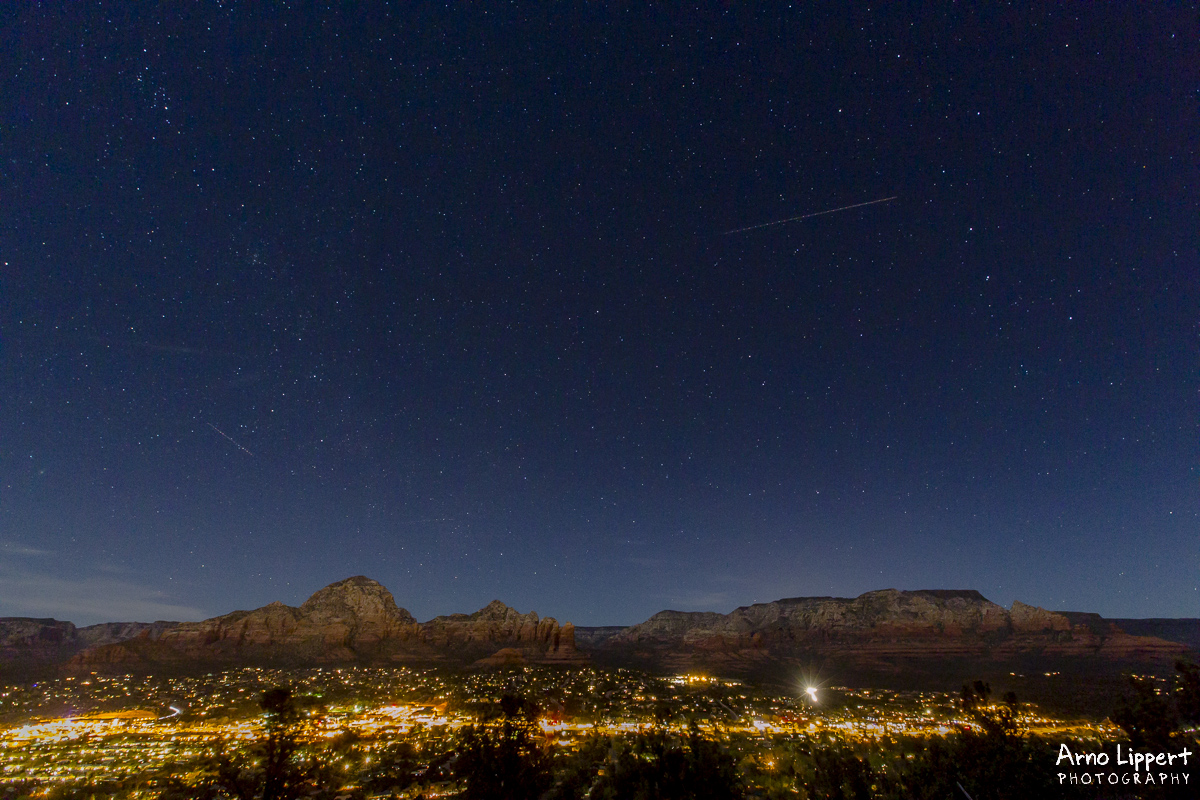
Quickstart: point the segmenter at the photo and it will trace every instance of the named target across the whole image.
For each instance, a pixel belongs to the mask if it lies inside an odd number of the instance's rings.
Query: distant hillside
[[[993,603],[974,590],[938,590],[916,591],[881,590],[850,598],[792,598],[739,608],[730,613],[665,611],[599,642],[596,659],[681,671],[697,670],[749,675],[785,672],[786,665],[817,665],[844,676],[891,676],[907,680],[922,675],[959,675],[1018,672],[1112,673],[1128,666],[1169,670],[1175,659],[1188,655],[1188,648],[1178,642],[1131,633],[1096,615],[1067,615],[1015,602],[1010,610]]]
[[[77,629],[69,623],[50,620],[0,619],[0,669],[9,676],[25,674],[32,669],[64,666],[69,671],[193,670],[226,666],[428,662],[464,665],[487,660],[503,650],[503,663],[572,663],[587,659],[575,649],[573,627],[533,613],[522,614],[497,601],[472,614],[457,614],[418,623],[407,610],[398,607],[388,589],[368,578],[359,576],[334,583],[316,592],[298,608],[276,602],[255,610],[235,612],[199,622],[142,624],[132,623]]]
[[[416,663],[482,667],[521,664],[575,664],[587,661],[675,672],[692,670],[795,680],[796,669],[813,667],[846,680],[856,677],[917,683],[932,675],[947,684],[984,674],[1113,674],[1128,667],[1168,671],[1178,657],[1194,657],[1200,646],[1200,620],[1108,620],[1091,613],[1049,611],[1016,602],[1007,610],[972,590],[874,591],[855,598],[799,597],[741,607],[730,613],[663,611],[636,625],[580,628],[532,613],[522,614],[498,601],[470,614],[451,614],[420,623],[378,582],[359,575],[322,588],[297,608],[277,602],[249,611],[237,611],[200,622],[111,623],[83,628],[52,619],[0,618],[0,676],[9,680],[62,671],[195,671],[246,665],[389,664]]]
[[[1200,651],[1200,619],[1182,618],[1151,618],[1143,619],[1105,618],[1095,613],[1066,611],[1058,613],[1066,617],[1076,626],[1084,626],[1098,634],[1114,626],[1125,633],[1134,636],[1152,637],[1184,645],[1193,650]]]
[[[1200,651],[1200,619],[1191,619],[1149,618],[1147,619],[1115,619],[1109,620],[1127,633],[1137,636],[1149,636],[1183,644],[1196,651]]]
[[[105,623],[79,628],[72,623],[48,618],[0,617],[0,675],[14,679],[35,675],[47,665],[63,663],[82,651],[128,640],[141,635],[155,636],[180,623],[163,621],[151,623],[130,622],[124,623]]]
[[[575,630],[576,645],[582,649],[596,649],[614,636],[626,630],[627,626],[577,626]]]

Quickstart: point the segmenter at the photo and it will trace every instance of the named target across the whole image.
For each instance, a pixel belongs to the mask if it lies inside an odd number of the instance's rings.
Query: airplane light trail
[[[729,235],[753,230],[766,227],[809,218],[819,216],[890,201],[898,198],[898,196],[893,196],[876,200],[851,205],[834,209],[802,215],[780,220],[764,223],[749,226],[724,232],[722,235]]]
[[[207,423],[209,427],[236,446],[238,448],[247,454],[253,456],[253,453],[233,439],[211,423]]]
[[[172,718],[181,714],[183,710],[172,705],[168,707],[173,713],[165,716],[159,717],[158,720],[159,721]]]

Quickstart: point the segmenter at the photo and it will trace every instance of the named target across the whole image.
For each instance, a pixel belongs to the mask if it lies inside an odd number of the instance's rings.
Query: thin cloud
[[[89,577],[73,580],[38,574],[21,574],[9,571],[0,574],[0,616],[49,617],[73,622],[78,625],[88,625],[101,622],[130,621],[148,622],[157,620],[192,621],[204,619],[209,615],[201,609],[173,602],[167,593],[136,582],[105,577]]]
[[[51,551],[32,547],[16,542],[8,541],[0,541],[0,552],[4,555],[17,556],[38,557],[49,556],[55,554]]]

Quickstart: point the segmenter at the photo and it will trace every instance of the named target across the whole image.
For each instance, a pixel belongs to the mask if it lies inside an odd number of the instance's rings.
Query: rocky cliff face
[[[729,614],[662,612],[603,641],[599,649],[609,655],[681,669],[753,670],[767,662],[827,659],[852,669],[873,673],[936,668],[954,660],[969,660],[978,664],[1025,664],[1041,661],[1114,664],[1128,662],[1167,664],[1188,652],[1183,645],[1152,638],[1132,636],[1114,626],[1073,625],[1067,616],[1017,602],[1009,611],[973,591],[914,591],[882,590],[851,598],[794,598],[739,608]]]
[[[1017,633],[1037,633],[1053,631],[1070,631],[1072,627],[1070,620],[1064,615],[1027,605],[1019,601],[1015,601],[1009,614],[1009,620],[1012,630]]]
[[[438,662],[455,664],[576,663],[589,657],[665,670],[709,669],[714,671],[752,673],[804,663],[823,663],[877,675],[929,671],[958,663],[980,668],[1084,671],[1098,666],[1168,665],[1190,652],[1184,644],[1132,633],[1095,614],[1049,611],[1017,602],[1008,610],[971,591],[875,591],[853,598],[791,598],[739,608],[730,613],[665,611],[629,628],[591,628],[580,632],[588,653],[578,651],[574,626],[532,613],[522,614],[496,600],[475,613],[441,616],[420,624],[377,582],[359,575],[322,588],[297,608],[277,602],[251,611],[239,611],[199,622],[113,623],[82,628],[52,619],[0,618],[0,670],[6,675],[68,663],[71,670],[174,668],[183,670],[237,665]],[[1198,621],[1176,620],[1189,632]]]
[[[64,662],[83,650],[128,640],[143,634],[157,634],[178,624],[173,622],[137,623],[106,623],[78,628],[73,623],[49,619],[25,618],[0,618],[0,675],[17,678],[26,673]]]
[[[729,614],[661,612],[613,639],[611,643],[680,639],[685,642],[699,642],[717,639],[738,640],[756,636],[761,640],[818,638],[824,640],[869,635],[873,637],[922,636],[955,636],[967,633],[986,633],[1004,628],[1008,623],[1008,612],[974,592],[905,592],[885,590],[865,594],[852,600],[826,597],[787,599],[739,608]]]
[[[380,584],[366,577],[357,576],[330,585],[316,592],[297,609],[277,602],[249,612],[237,612],[196,623],[183,623],[164,633],[160,640],[194,656],[216,652],[290,649],[298,655],[336,660],[353,658],[357,654],[367,653],[386,643],[403,642],[416,634],[416,621],[409,612],[397,606],[391,593]]]
[[[1113,619],[1108,621],[1125,632],[1135,636],[1148,636],[1181,643],[1200,652],[1200,619],[1172,619],[1152,618],[1150,619]]]
[[[578,626],[574,628],[574,637],[577,646],[585,650],[594,650],[602,647],[609,639],[627,630],[626,626],[594,626],[590,627]]]
[[[472,615],[458,614],[419,624],[408,611],[398,606],[390,592],[374,580],[360,576],[334,583],[316,592],[298,608],[276,602],[255,610],[237,612],[194,623],[179,623],[158,632],[144,631],[125,640],[84,649],[68,665],[75,670],[156,665],[182,667],[193,664],[256,664],[389,663],[409,661],[469,662],[484,658],[503,648],[516,648],[525,661],[569,661],[583,658],[574,648],[573,626],[533,614],[521,614],[497,601]]]
[[[473,614],[458,614],[437,617],[421,626],[425,640],[435,647],[450,649],[478,649],[478,644],[492,649],[495,642],[508,642],[516,646],[511,649],[542,654],[542,660],[561,661],[577,660],[581,658],[575,647],[574,627],[570,622],[560,625],[553,617],[540,619],[534,611],[523,615],[497,600]]]

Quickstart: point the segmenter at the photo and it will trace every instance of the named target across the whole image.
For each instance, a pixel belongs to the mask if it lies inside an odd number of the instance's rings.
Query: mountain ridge
[[[632,666],[749,675],[780,672],[781,668],[823,664],[845,675],[908,677],[953,672],[1026,672],[1114,673],[1124,668],[1168,669],[1177,659],[1192,656],[1187,645],[1149,636],[1134,636],[1096,614],[1083,619],[1014,601],[1010,610],[997,605],[975,590],[904,590],[888,589],[868,592],[854,598],[792,598],[743,606],[729,613],[664,611],[620,632],[603,635],[596,658]]]
[[[355,576],[323,586],[295,608],[277,601],[256,609],[235,611],[197,622],[107,623],[81,628],[54,619],[0,618],[0,672],[56,669],[70,671],[185,669],[246,665],[443,663],[456,666],[526,663],[576,664],[588,661],[661,670],[701,670],[750,674],[783,665],[820,661],[838,664],[849,672],[889,674],[927,670],[958,662],[997,667],[1042,663],[1092,669],[1115,669],[1123,665],[1161,666],[1188,655],[1200,620],[1157,620],[1133,633],[1094,613],[1050,611],[1016,601],[1007,610],[971,589],[877,590],[853,598],[793,597],[742,606],[728,613],[664,610],[633,626],[576,627],[533,612],[523,614],[496,599],[475,612],[440,615],[421,623],[397,603],[389,590],[366,576]],[[1148,634],[1179,632],[1183,642]]]

